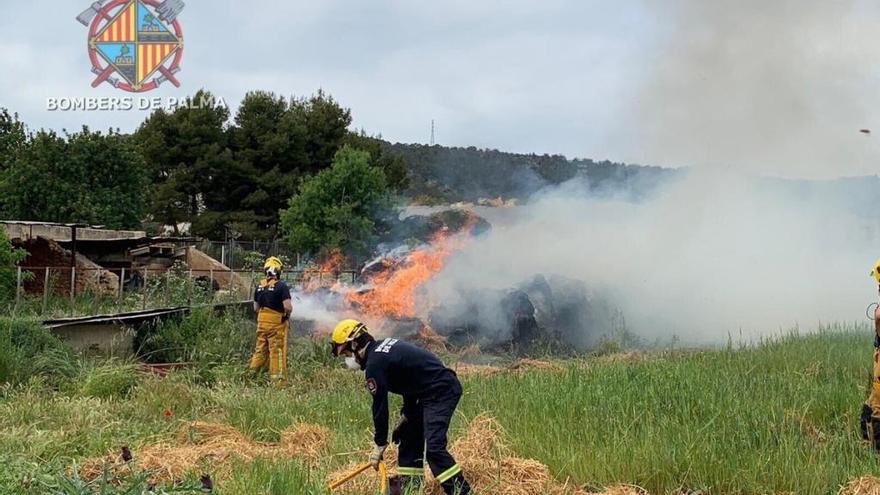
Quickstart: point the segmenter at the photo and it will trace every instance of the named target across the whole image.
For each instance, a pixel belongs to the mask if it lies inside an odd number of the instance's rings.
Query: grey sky
[[[235,105],[248,89],[266,89],[289,95],[307,95],[322,87],[353,111],[355,125],[393,141],[427,142],[432,118],[436,120],[438,143],[662,165],[726,166],[769,175],[825,177],[876,173],[880,134],[879,45],[876,41],[880,5],[866,0],[686,0],[613,2],[588,0],[378,1],[189,0],[182,19],[186,42],[180,90],[167,86],[148,96],[185,96],[204,86]],[[85,46],[86,29],[74,19],[90,2],[74,0],[3,0],[0,21],[0,105],[19,113],[32,128],[118,127],[129,132],[146,116],[141,112],[46,112],[46,97],[121,95],[107,84],[94,90]],[[868,138],[857,131],[875,126],[876,136]]]

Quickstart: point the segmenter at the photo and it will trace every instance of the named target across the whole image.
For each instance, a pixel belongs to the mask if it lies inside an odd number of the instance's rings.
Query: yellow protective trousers
[[[872,417],[876,418],[880,418],[880,349],[875,348],[873,355],[872,378],[871,390],[866,404],[871,408]]]
[[[256,346],[249,365],[250,369],[257,370],[264,369],[268,363],[270,378],[274,380],[286,381],[287,373],[288,324],[283,319],[283,314],[268,308],[261,308],[257,317],[257,333]]]

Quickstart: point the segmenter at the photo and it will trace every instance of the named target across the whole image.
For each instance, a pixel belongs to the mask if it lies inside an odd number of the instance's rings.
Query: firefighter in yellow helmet
[[[334,356],[345,356],[346,365],[351,369],[365,371],[366,385],[373,398],[372,409],[375,432],[370,462],[377,470],[388,443],[389,415],[388,392],[403,396],[403,407],[396,427],[391,435],[392,442],[399,444],[398,459],[398,470],[402,483],[402,493],[418,493],[423,483],[425,460],[446,494],[467,495],[472,492],[459,466],[447,450],[447,433],[452,416],[462,395],[462,387],[454,371],[445,367],[437,356],[416,346],[397,339],[389,338],[376,342],[363,323],[349,319],[339,323],[331,335],[331,351]]]
[[[256,348],[250,360],[249,368],[253,370],[262,370],[268,364],[270,379],[281,382],[287,379],[288,322],[292,309],[290,290],[286,283],[279,278],[283,267],[282,262],[276,257],[271,257],[266,260],[264,267],[266,276],[255,289],[253,306],[257,316],[257,331]]]
[[[880,305],[875,310],[873,315],[875,328],[874,348],[871,381],[871,389],[867,400],[862,409],[861,418],[861,432],[864,439],[870,441],[876,450],[880,451]],[[877,282],[880,288],[880,259],[875,264],[870,274]]]

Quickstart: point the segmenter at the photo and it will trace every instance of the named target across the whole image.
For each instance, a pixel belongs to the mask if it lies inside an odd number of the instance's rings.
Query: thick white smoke
[[[687,165],[692,166],[728,164],[753,173],[790,177],[832,178],[841,175],[876,174],[877,141],[857,132],[862,127],[877,129],[880,98],[877,69],[880,47],[874,40],[880,9],[880,3],[862,0],[672,0],[661,2],[644,1],[658,34],[654,43],[644,48],[650,61],[641,67],[636,92],[620,96],[627,104],[620,118],[608,122],[608,132],[616,138],[609,152],[621,160],[670,166]]]
[[[733,335],[735,339],[776,333],[796,325],[806,330],[822,323],[859,320],[876,290],[867,272],[880,252],[872,228],[878,224],[862,217],[847,203],[830,195],[809,194],[776,181],[746,177],[725,170],[694,169],[641,204],[591,197],[583,183],[575,181],[542,192],[527,205],[508,211],[487,236],[476,239],[454,257],[429,286],[426,297],[433,301],[456,301],[464,288],[506,289],[517,285],[537,274],[565,276],[586,282],[590,288],[607,295],[622,310],[629,330],[649,339],[677,336],[690,343],[721,342]]]

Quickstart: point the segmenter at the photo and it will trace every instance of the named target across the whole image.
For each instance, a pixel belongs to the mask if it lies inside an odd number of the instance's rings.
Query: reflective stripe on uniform
[[[461,472],[461,467],[457,464],[450,468],[440,474],[436,478],[439,483],[444,483],[455,476]]]
[[[424,468],[412,467],[398,467],[398,474],[402,476],[424,476]]]

